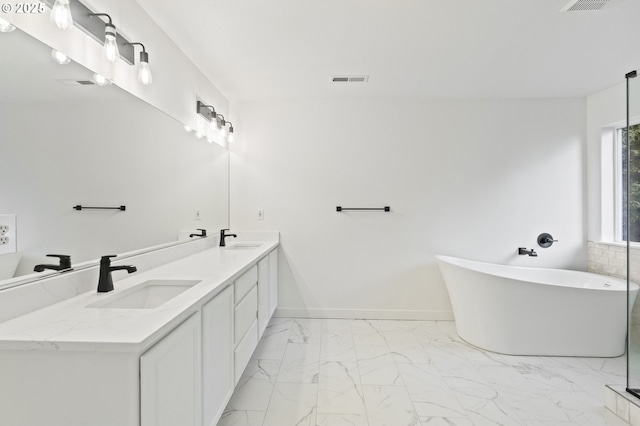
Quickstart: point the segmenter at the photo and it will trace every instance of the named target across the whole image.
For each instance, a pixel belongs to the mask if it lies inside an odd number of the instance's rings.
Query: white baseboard
[[[351,309],[328,309],[306,308],[282,308],[278,307],[273,317],[294,318],[315,318],[338,319],[373,319],[396,320],[435,320],[454,321],[453,311],[430,311],[408,310],[373,310]]]

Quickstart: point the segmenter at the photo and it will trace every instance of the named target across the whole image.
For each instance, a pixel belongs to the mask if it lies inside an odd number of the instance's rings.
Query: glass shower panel
[[[628,301],[630,295],[629,290],[635,285],[632,283],[640,283],[640,77],[635,71],[627,74],[627,127],[621,130],[621,137],[623,156],[623,169],[627,178],[623,185],[623,226],[627,228],[623,234],[627,243],[627,285]],[[628,307],[627,374],[627,390],[640,398],[640,302]]]

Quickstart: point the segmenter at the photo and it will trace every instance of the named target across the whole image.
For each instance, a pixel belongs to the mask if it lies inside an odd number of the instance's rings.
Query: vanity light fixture
[[[53,5],[50,17],[50,21],[59,29],[64,31],[70,29],[73,25],[73,20],[69,3],[69,0],[55,0],[55,4]]]
[[[217,116],[215,109],[212,105],[206,105],[202,102],[198,100],[197,103],[196,110],[197,114],[201,115],[203,117],[208,121],[213,121]]]
[[[67,64],[70,62],[70,58],[65,54],[55,49],[52,49],[52,51],[51,55],[53,60],[57,63],[61,65]]]
[[[16,27],[7,21],[1,18],[0,19],[0,32],[7,33],[14,31],[16,28]]]
[[[104,86],[112,84],[112,81],[101,75],[97,73],[93,73],[93,80],[96,85],[100,86]]]
[[[106,59],[113,63],[120,57],[118,47],[116,40],[116,29],[115,25],[113,25],[111,17],[105,13],[93,13],[89,16],[106,16],[108,19],[108,23],[105,23],[104,32],[104,55]]]
[[[149,56],[143,44],[139,42],[131,42],[130,45],[138,45],[142,47],[142,51],[140,53],[140,66],[138,74],[138,80],[144,85],[150,85],[152,82],[152,76],[151,71],[149,65]]]

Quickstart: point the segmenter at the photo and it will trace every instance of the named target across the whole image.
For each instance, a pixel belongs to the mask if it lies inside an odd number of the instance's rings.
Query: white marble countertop
[[[278,245],[278,240],[260,241],[241,240],[237,242],[229,241],[226,248],[219,247],[208,249],[144,272],[134,273],[114,283],[114,291],[106,293],[88,292],[0,324],[0,350],[59,350],[128,352],[132,351],[143,352],[229,285],[239,276]],[[115,295],[141,283],[155,279],[177,279],[196,280],[200,282],[157,308],[149,309],[131,309],[87,308],[87,306]],[[261,244],[257,248],[246,250],[229,249],[236,244]],[[126,271],[116,271],[112,274],[126,274]],[[133,259],[130,264],[135,265]]]

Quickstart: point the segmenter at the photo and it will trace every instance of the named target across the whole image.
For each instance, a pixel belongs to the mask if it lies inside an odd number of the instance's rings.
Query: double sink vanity
[[[113,270],[114,291],[97,293],[97,267],[64,273],[59,285],[68,287],[56,301],[0,323],[0,424],[28,426],[56,425],[125,426],[215,426],[277,306],[277,232],[242,235],[226,247],[218,247],[213,237],[114,261],[136,266],[139,271],[132,274]],[[32,284],[31,292],[50,298],[56,283],[44,281]],[[0,292],[0,309],[12,292],[26,290],[8,289]],[[85,291],[92,280],[93,290]]]

